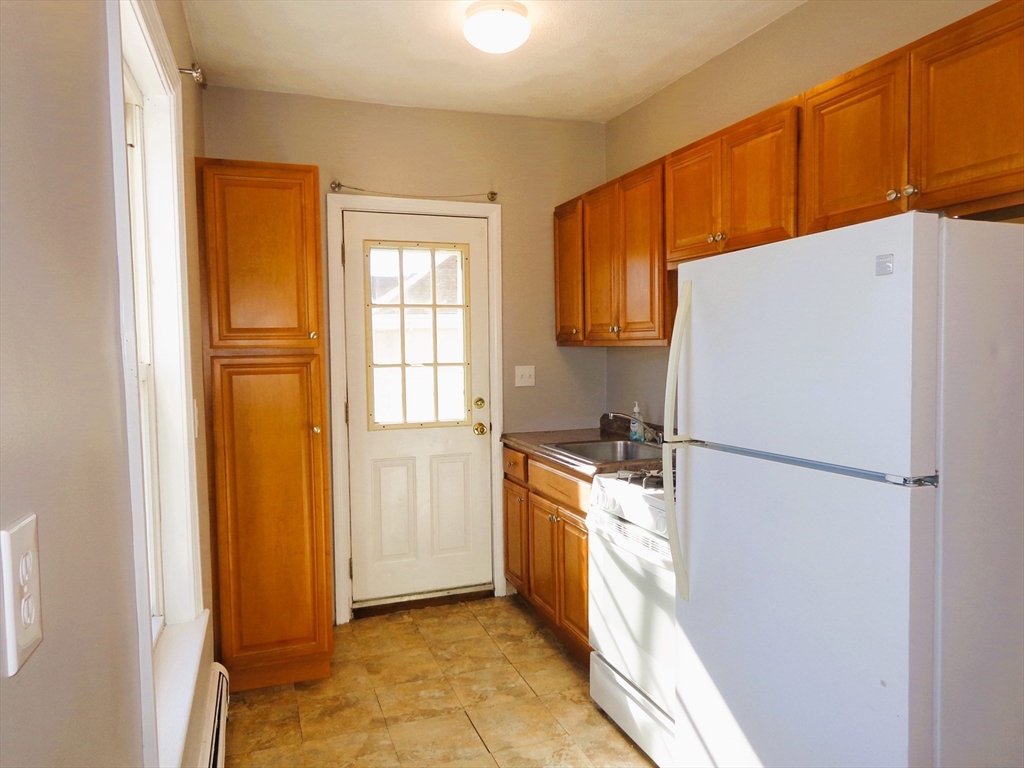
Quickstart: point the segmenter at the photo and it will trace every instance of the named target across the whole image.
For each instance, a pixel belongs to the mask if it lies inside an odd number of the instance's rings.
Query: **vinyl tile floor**
[[[588,671],[570,656],[552,634],[535,619],[518,597],[504,597],[408,611],[354,621],[337,628],[330,678],[231,694],[227,732],[227,768],[314,766],[346,767],[351,766],[484,766],[649,767],[654,765],[590,700]]]

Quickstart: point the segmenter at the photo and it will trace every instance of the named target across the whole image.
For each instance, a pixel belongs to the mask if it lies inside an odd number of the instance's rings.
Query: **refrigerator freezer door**
[[[679,475],[677,523],[689,551],[690,601],[676,601],[678,632],[676,722],[692,722],[716,765],[813,766],[900,766],[931,763],[934,488],[907,488],[697,447],[676,449]]]
[[[936,472],[935,431],[937,360],[938,218],[933,214],[912,213],[680,265],[679,284],[692,281],[691,319],[683,341],[680,369],[678,432],[698,440],[905,477],[931,475]]]

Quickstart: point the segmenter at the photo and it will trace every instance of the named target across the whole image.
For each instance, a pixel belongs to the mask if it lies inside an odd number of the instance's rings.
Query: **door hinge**
[[[342,242],[341,247],[341,263],[344,268],[346,261],[346,250],[344,242]]]
[[[345,423],[348,424],[349,422],[349,404],[346,400],[345,407]]]
[[[353,561],[351,557],[349,559],[349,578],[352,579],[353,577]]]

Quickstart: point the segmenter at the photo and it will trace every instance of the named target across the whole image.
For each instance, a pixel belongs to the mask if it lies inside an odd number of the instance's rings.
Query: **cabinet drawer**
[[[523,482],[527,482],[527,456],[523,453],[507,447],[503,447],[503,465],[505,474],[512,478],[518,479]]]
[[[577,479],[554,468],[536,461],[532,463],[530,474],[530,487],[557,503],[562,504],[579,513],[585,513],[589,505],[590,486],[588,482]]]

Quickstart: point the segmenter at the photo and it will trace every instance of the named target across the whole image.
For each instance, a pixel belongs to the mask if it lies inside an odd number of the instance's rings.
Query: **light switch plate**
[[[531,387],[535,386],[535,366],[530,365],[528,366],[515,366],[515,387]]]
[[[42,641],[38,539],[36,515],[31,515],[18,521],[8,529],[0,530],[0,558],[2,562],[4,607],[3,614],[3,628],[5,639],[6,652],[3,656],[3,676],[10,677],[16,673]]]

